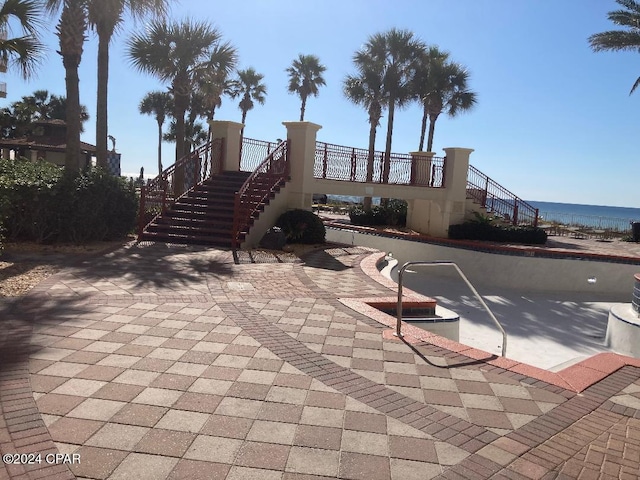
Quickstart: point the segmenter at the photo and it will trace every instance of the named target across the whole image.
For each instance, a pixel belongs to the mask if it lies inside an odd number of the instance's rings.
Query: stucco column
[[[446,192],[444,209],[446,226],[463,222],[465,214],[466,194],[467,179],[470,154],[475,150],[467,148],[452,147],[444,149],[446,156],[444,177],[444,185]]]
[[[287,130],[287,138],[289,141],[290,181],[288,185],[288,204],[290,208],[298,208],[311,210],[312,204],[312,183],[314,176],[314,168],[317,132],[322,128],[320,125],[304,121],[306,122],[282,122]]]
[[[223,165],[223,171],[240,171],[241,141],[241,133],[244,126],[242,123],[227,121],[214,120],[209,122],[212,129],[212,139],[224,138]]]
[[[432,159],[435,154],[434,152],[415,151],[417,152],[409,152],[412,158],[411,175],[411,185],[429,186],[431,179],[431,171]]]

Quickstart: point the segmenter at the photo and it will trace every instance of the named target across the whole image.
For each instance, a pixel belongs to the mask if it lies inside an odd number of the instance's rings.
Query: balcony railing
[[[314,166],[314,177],[320,179],[346,181],[364,183],[381,183],[401,185],[423,186],[437,188],[442,188],[444,184],[445,158],[439,157],[433,157],[429,159],[425,157],[416,157],[406,154],[391,154],[387,181],[385,181],[384,168],[384,152],[376,151],[371,160],[371,168],[367,169],[370,162],[369,150],[317,142]]]
[[[243,138],[242,142],[240,158],[240,170],[242,171],[253,172],[263,161],[267,157],[271,154],[278,145],[278,143],[248,138]]]

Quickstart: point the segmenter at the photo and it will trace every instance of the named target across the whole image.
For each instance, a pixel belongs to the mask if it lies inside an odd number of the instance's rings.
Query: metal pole
[[[494,323],[501,332],[503,339],[502,351],[501,356],[506,358],[507,344],[507,333],[474,287],[456,263],[448,261],[436,261],[430,262],[416,261],[414,262],[407,262],[399,269],[398,276],[398,290],[397,315],[396,336],[402,337],[401,329],[402,319],[402,303],[403,281],[403,272],[410,266],[427,266],[448,265],[453,266],[482,306],[487,312]]]

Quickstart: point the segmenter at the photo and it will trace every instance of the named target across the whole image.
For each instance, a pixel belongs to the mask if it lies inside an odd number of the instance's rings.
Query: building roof
[[[0,139],[0,148],[24,149],[45,151],[62,152],[66,151],[66,121],[58,119],[46,119],[42,120],[36,120],[32,124],[39,127],[33,130],[40,130],[39,135],[34,132],[19,138],[12,138]],[[80,142],[81,151],[85,153],[95,153],[97,148],[93,145],[85,142]]]

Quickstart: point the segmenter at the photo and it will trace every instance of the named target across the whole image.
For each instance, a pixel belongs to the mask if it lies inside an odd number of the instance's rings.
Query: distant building
[[[32,132],[20,138],[12,138],[0,139],[1,155],[3,159],[22,157],[35,161],[41,159],[61,166],[65,166],[66,136],[66,122],[62,120],[39,120],[34,122]],[[96,152],[96,146],[81,141],[80,146],[82,152],[79,168],[83,168],[91,164]]]

